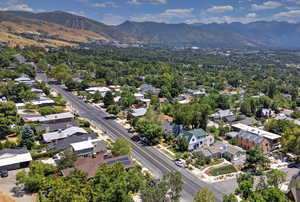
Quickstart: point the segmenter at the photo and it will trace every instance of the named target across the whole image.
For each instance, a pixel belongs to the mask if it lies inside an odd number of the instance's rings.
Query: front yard
[[[237,172],[237,169],[232,165],[227,165],[225,166],[224,166],[216,168],[212,168],[208,170],[208,174],[213,175],[211,176],[216,176],[228,174]]]

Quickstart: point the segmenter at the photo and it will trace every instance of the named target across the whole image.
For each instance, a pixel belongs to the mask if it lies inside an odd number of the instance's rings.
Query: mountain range
[[[0,11],[0,41],[10,42],[12,44],[35,45],[55,47],[60,46],[74,46],[83,43],[99,40],[110,42],[115,41],[119,41],[125,43],[139,43],[163,46],[189,46],[212,47],[244,48],[248,47],[257,48],[300,48],[300,24],[294,24],[286,22],[280,22],[274,21],[268,22],[262,21],[245,24],[239,23],[227,23],[219,24],[215,23],[207,24],[171,24],[151,22],[137,22],[127,21],[117,26],[112,26],[84,17],[61,11],[36,13],[20,11]]]

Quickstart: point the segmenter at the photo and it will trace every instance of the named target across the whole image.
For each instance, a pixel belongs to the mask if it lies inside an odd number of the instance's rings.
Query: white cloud
[[[94,7],[99,8],[114,7],[118,7],[117,6],[114,2],[110,1],[106,1],[108,2],[99,3],[95,3],[91,5]]]
[[[227,6],[214,6],[210,8],[207,9],[206,12],[213,13],[221,13],[231,11],[235,10],[233,9],[235,8],[229,5],[225,5]]]
[[[185,19],[191,17],[193,17],[193,13],[194,9],[192,8],[188,9],[168,9],[163,12],[164,13],[152,14],[147,14],[139,16],[134,16],[130,17],[130,20],[135,21],[141,22],[145,21],[164,22],[172,22],[173,20],[180,19]]]
[[[142,4],[143,3],[138,0],[129,0],[127,3],[131,5],[137,6],[142,5]]]
[[[27,11],[32,12],[33,10],[29,5],[20,0],[8,0],[2,1],[0,0],[0,10],[10,10]]]
[[[255,13],[249,13],[245,16],[247,17],[250,18],[254,18],[258,15]]]
[[[101,23],[102,22],[109,25],[118,25],[122,23],[126,20],[126,18],[118,15],[116,15],[109,13],[110,14],[105,14],[103,18],[101,19]]]
[[[167,4],[167,0],[150,0],[150,3],[157,4]]]
[[[295,22],[299,22],[300,20],[300,9],[298,10],[292,10],[284,12],[276,13],[278,14],[273,15],[273,18],[276,20],[286,21],[294,23]]]
[[[252,4],[251,6],[252,10],[265,10],[274,9],[280,7],[282,4],[280,2],[270,1],[266,1],[268,2],[264,2],[264,3],[259,5],[257,4]]]
[[[67,11],[70,13],[74,15],[83,16],[81,17],[86,17],[86,16],[85,12],[81,11],[77,12],[73,11]]]

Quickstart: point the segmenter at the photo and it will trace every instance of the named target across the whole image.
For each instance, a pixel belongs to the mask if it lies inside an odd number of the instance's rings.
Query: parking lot
[[[0,178],[0,184],[1,184],[0,188],[0,192],[1,192],[11,197],[17,202],[32,202],[33,200],[31,195],[26,194],[22,197],[16,197],[14,193],[12,191],[13,187],[17,186],[16,185],[16,175],[21,169],[20,170],[16,170],[10,171],[8,173],[8,177],[2,178]]]

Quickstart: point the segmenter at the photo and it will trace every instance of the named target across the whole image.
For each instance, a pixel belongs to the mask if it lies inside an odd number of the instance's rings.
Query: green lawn
[[[230,165],[226,166],[225,166],[217,168],[212,168],[209,172],[210,175],[215,176],[227,174],[237,172],[236,168],[234,166]]]

